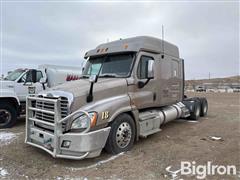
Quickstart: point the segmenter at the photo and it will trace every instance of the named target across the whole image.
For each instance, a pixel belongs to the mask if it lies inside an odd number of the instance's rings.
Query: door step
[[[141,112],[139,115],[139,120],[140,130],[140,134],[139,132],[140,137],[146,137],[150,135],[161,131],[160,128],[160,124],[163,122],[164,118],[162,112],[161,114],[159,110],[147,110],[149,111]]]
[[[145,138],[150,135],[161,131],[161,129],[155,129],[145,132],[141,133],[140,136],[141,137]]]

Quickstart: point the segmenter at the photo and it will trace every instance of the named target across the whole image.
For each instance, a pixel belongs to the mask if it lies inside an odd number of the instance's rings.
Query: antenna
[[[164,25],[162,25],[162,43],[163,55],[161,57],[163,60],[164,56]]]

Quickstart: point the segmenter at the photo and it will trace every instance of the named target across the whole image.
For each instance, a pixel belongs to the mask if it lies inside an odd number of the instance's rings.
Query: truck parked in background
[[[196,92],[206,92],[206,88],[204,86],[198,85],[195,89]]]
[[[0,81],[0,128],[5,128],[12,127],[16,122],[19,115],[25,113],[26,95],[32,95],[37,94],[41,91],[45,90],[49,88],[63,83],[67,81],[75,80],[79,79],[82,71],[81,68],[60,66],[52,65],[41,65],[36,69],[17,69],[9,73],[5,78]]]
[[[89,158],[99,156],[103,148],[108,152],[114,154],[130,150],[139,137],[146,137],[150,135],[161,131],[162,125],[173,120],[181,118],[188,118],[196,120],[201,116],[206,116],[208,107],[206,99],[197,97],[187,98],[184,94],[184,60],[179,57],[178,47],[165,41],[156,38],[144,36],[140,36],[111,42],[100,45],[85,54],[87,60],[82,77],[80,80],[61,85],[41,93],[34,97],[27,97],[26,132],[26,137],[25,142],[28,144],[44,150],[53,156],[59,158],[78,159]]]

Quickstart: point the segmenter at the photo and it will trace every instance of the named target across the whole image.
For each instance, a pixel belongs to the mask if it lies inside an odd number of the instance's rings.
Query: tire
[[[203,117],[207,115],[208,109],[208,103],[206,98],[202,98],[200,99],[201,103],[201,107],[200,116]]]
[[[115,118],[111,124],[110,123],[111,128],[105,147],[106,152],[107,152],[111,154],[117,154],[123,152],[128,151],[133,147],[135,136],[135,126],[134,121],[131,116],[125,113],[124,113]]]
[[[0,102],[0,128],[9,128],[16,124],[17,118],[17,112],[16,108],[12,105],[6,102]]]
[[[190,115],[189,119],[194,120],[198,120],[198,119],[200,116],[201,108],[201,104],[199,99],[195,99],[194,101],[194,105],[193,112],[190,113]]]

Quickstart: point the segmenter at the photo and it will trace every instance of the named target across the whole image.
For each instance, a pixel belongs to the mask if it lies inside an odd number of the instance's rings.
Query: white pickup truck
[[[7,75],[4,79],[0,81],[0,128],[8,128],[13,126],[16,122],[19,115],[25,113],[26,96],[31,95],[37,94],[41,91],[54,86],[61,84],[65,82],[79,79],[81,75],[82,70],[81,68],[64,66],[48,65],[39,65],[38,69],[17,69]]]

